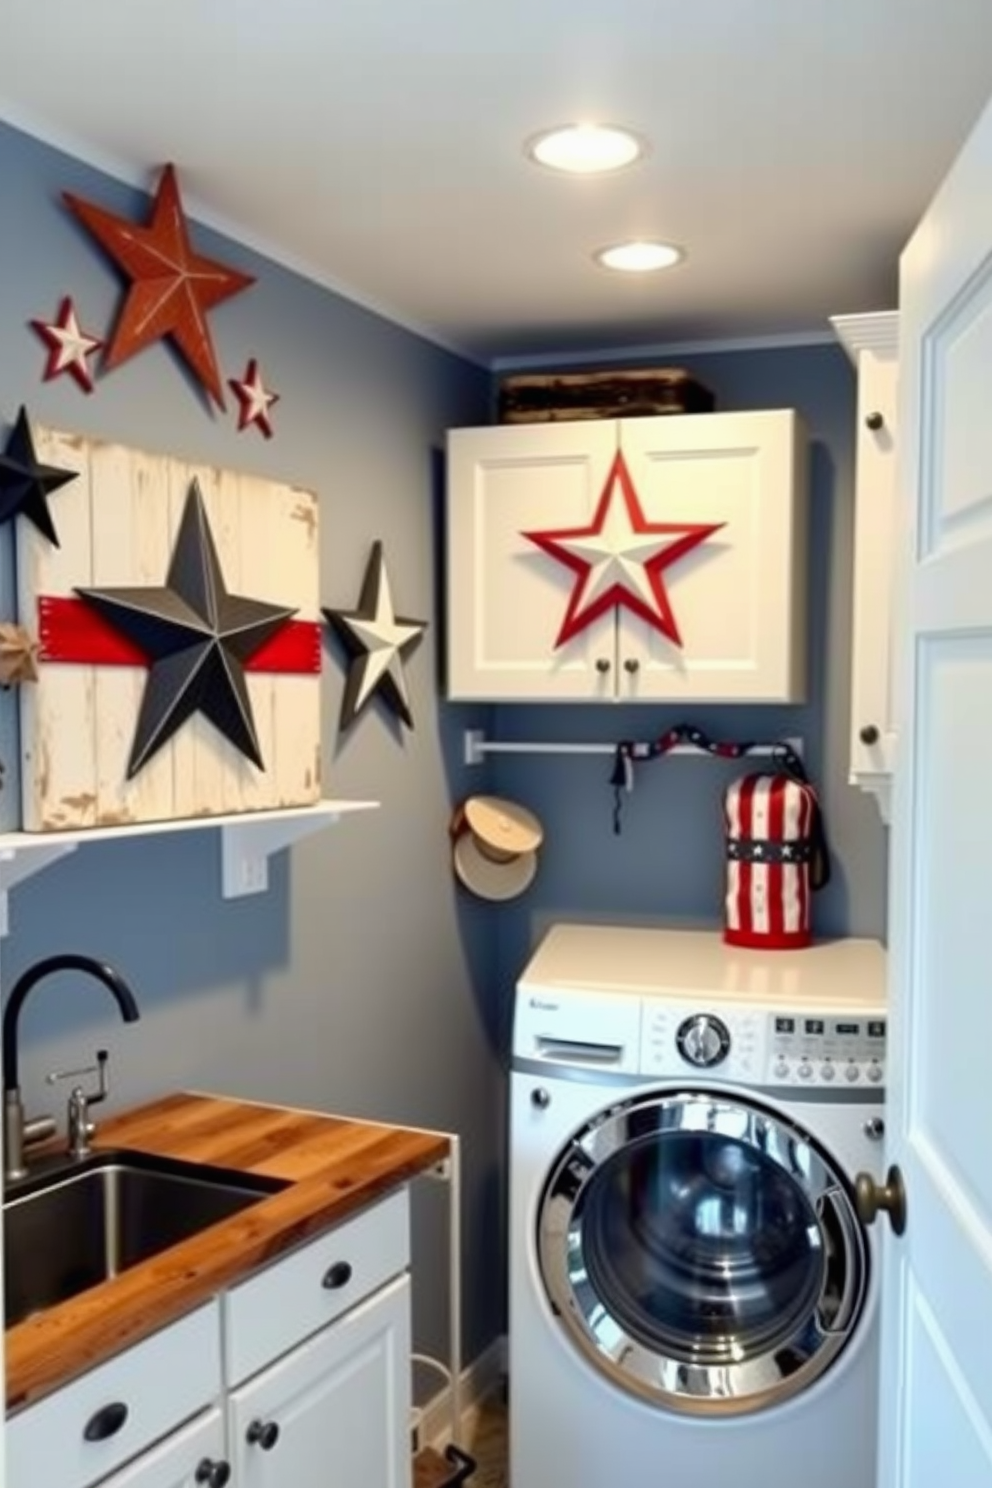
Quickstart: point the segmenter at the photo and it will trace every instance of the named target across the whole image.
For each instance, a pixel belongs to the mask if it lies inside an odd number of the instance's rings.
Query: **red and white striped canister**
[[[794,949],[808,946],[811,939],[811,891],[819,885],[813,880],[819,812],[815,791],[809,785],[785,773],[747,775],[727,788],[724,799],[727,866],[724,942],[734,946],[767,949]]]

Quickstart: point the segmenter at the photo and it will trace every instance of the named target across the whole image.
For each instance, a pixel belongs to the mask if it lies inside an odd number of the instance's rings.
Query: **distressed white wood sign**
[[[164,587],[181,516],[193,480],[198,482],[228,592],[294,608],[296,622],[311,622],[318,665],[310,673],[246,670],[247,685],[264,768],[260,770],[201,713],[194,713],[129,781],[128,763],[148,671],[146,666],[49,660],[42,645],[38,682],[20,688],[23,829],[50,831],[203,816],[309,804],[320,797],[319,596],[317,502],[314,493],[254,476],[147,452],[35,425],[33,431],[38,460],[80,474],[48,499],[61,546],[55,548],[23,517],[17,521],[18,604],[20,621],[34,634],[39,633],[39,602],[47,598],[72,598],[77,587]]]

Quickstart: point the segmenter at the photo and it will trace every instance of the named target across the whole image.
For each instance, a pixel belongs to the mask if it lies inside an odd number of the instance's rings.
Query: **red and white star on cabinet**
[[[500,701],[796,702],[805,695],[807,450],[800,420],[791,409],[495,426],[449,431],[447,478],[447,691],[450,698]]]
[[[655,627],[678,647],[683,644],[665,585],[662,572],[720,529],[723,523],[647,522],[622,454],[617,453],[592,520],[588,526],[523,534],[552,558],[565,564],[577,576],[555,644],[558,648],[600,616],[622,605]]]

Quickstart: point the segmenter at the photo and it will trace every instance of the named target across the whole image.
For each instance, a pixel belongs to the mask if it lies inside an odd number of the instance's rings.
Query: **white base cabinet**
[[[896,745],[892,692],[891,632],[896,540],[895,528],[898,372],[898,312],[833,317],[832,324],[858,371],[857,412],[849,780],[876,799],[884,823],[889,821],[892,775]]]
[[[102,1484],[100,1488],[227,1488],[235,1488],[236,1483],[226,1457],[226,1437],[223,1413],[215,1408],[192,1424],[169,1437],[158,1446],[147,1452]]]
[[[410,1488],[411,1347],[408,1192],[403,1188],[270,1264],[209,1303],[10,1418],[6,1432],[8,1488],[196,1488]]]
[[[390,1423],[410,1420],[410,1334],[409,1279],[403,1276],[238,1389],[228,1399],[233,1482],[240,1488],[325,1488],[332,1483],[348,1488],[407,1488],[410,1472],[409,1434],[391,1429]]]
[[[798,702],[804,698],[806,678],[807,447],[801,422],[791,409],[469,428],[449,431],[447,445],[447,694],[452,698],[502,701],[691,702]],[[718,529],[661,571],[680,643],[627,605],[611,607],[562,640],[563,621],[583,579],[575,569],[539,548],[527,534],[537,531],[584,535],[596,523],[608,530],[594,544],[604,554],[582,595],[620,583],[624,590],[646,583],[642,561],[675,542],[687,525],[714,524]],[[620,454],[637,499],[638,516],[609,482]],[[641,518],[661,531],[648,549],[631,546],[628,535]]]

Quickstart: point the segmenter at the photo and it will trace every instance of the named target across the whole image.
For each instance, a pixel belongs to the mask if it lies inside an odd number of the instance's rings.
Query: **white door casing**
[[[987,927],[992,905],[992,247],[992,110],[990,105],[910,242],[901,263],[899,546],[895,638],[898,734],[891,858],[890,970],[892,1003],[889,1156],[902,1170],[909,1210],[906,1232],[886,1239],[880,1481],[882,1488],[988,1488],[992,1483],[992,1087],[987,1060],[992,1042],[992,987]]]

